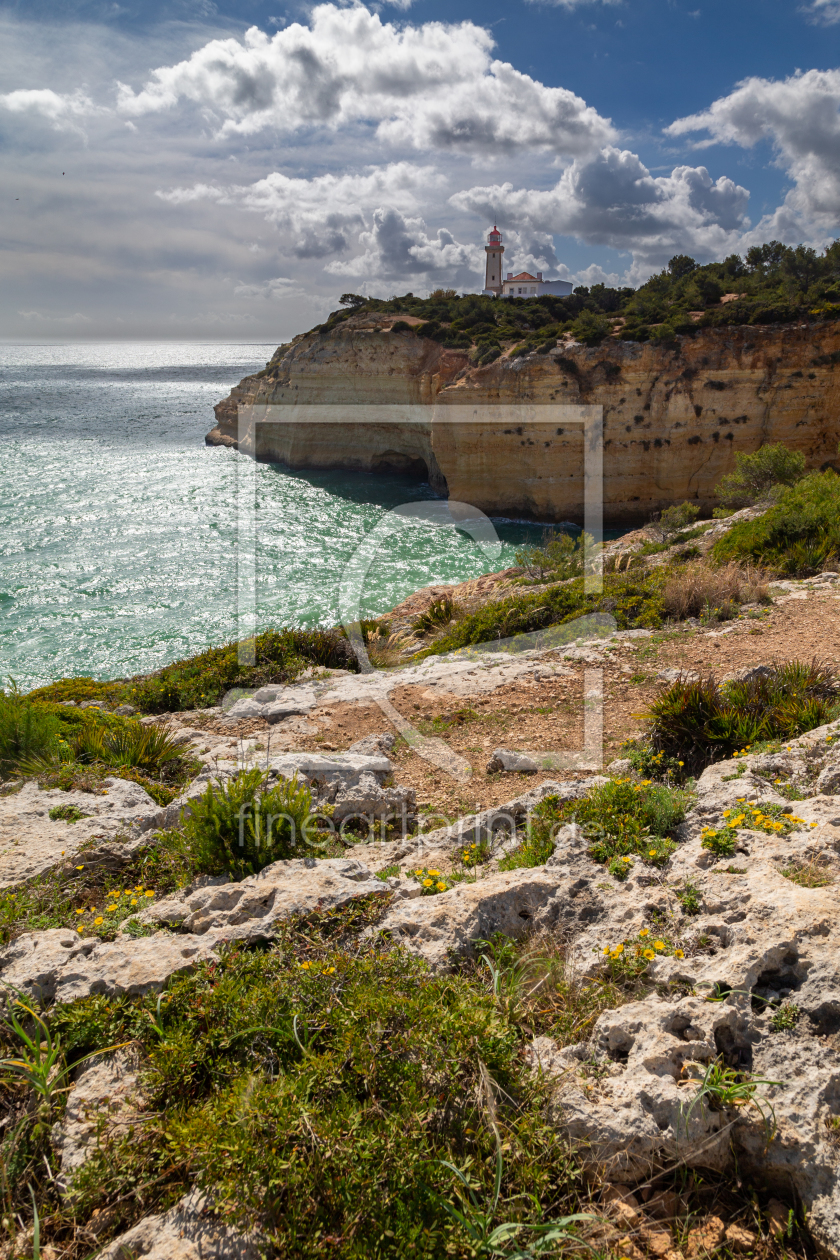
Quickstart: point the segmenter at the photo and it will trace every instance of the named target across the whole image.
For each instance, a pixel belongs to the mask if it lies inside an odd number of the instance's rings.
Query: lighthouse
[[[494,224],[492,231],[488,234],[487,243],[485,247],[486,261],[485,292],[490,292],[497,296],[502,292],[502,257],[504,253],[504,246],[502,242],[502,235]]]
[[[559,280],[553,281],[544,280],[542,271],[533,275],[527,272],[521,272],[515,275],[511,272],[504,275],[502,269],[502,257],[505,249],[500,231],[495,225],[488,235],[485,247],[486,261],[485,286],[483,292],[485,296],[524,299],[546,295],[567,297],[573,290],[572,282]]]

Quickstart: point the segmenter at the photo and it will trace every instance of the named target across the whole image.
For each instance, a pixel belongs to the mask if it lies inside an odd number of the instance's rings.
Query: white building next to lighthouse
[[[486,258],[486,269],[484,295],[498,297],[528,298],[549,294],[562,297],[571,294],[573,287],[572,282],[562,281],[545,281],[541,271],[533,275],[527,272],[522,272],[517,275],[509,272],[503,277],[503,261],[504,247],[502,235],[495,225],[488,236],[485,248]]]

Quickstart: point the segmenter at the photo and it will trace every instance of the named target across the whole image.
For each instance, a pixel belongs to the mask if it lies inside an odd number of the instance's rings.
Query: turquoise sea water
[[[235,637],[237,630],[239,507],[256,477],[256,612],[258,625],[329,625],[338,621],[338,585],[348,559],[390,507],[434,497],[428,485],[407,479],[344,473],[299,474],[271,465],[258,465],[228,449],[205,447],[204,436],[213,423],[212,408],[241,377],[264,366],[276,347],[272,344],[112,343],[0,346],[0,686],[11,676],[24,690],[62,676],[85,674],[107,679],[142,672]],[[364,587],[362,612],[372,615],[386,610],[414,590],[430,583],[459,581],[512,564],[516,547],[541,536],[541,527],[495,521],[502,546],[492,558],[461,531],[414,525],[382,545]]]

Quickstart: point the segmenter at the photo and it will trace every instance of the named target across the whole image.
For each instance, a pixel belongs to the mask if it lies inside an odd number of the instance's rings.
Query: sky
[[[25,341],[127,339],[283,341],[321,321],[346,291],[381,297],[445,287],[477,292],[483,287],[485,234],[496,222],[506,238],[505,270],[542,270],[546,277],[637,286],[680,252],[708,262],[771,239],[823,248],[840,232],[840,0],[452,0],[287,4],[277,0],[0,0],[0,339]]]

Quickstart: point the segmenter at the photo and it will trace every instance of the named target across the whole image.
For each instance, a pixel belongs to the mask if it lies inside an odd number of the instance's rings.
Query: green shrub
[[[595,345],[601,342],[611,332],[611,326],[608,319],[587,309],[583,309],[572,324],[571,329],[575,339],[586,345]]]
[[[59,805],[50,809],[48,815],[51,820],[56,821],[63,821],[72,824],[87,816],[77,806],[71,805]]]
[[[810,664],[793,661],[772,669],[768,675],[721,683],[711,674],[704,679],[675,681],[653,702],[647,715],[647,740],[653,749],[684,763],[690,773],[697,773],[713,761],[725,758],[765,740],[789,739],[833,720],[840,712],[837,683],[832,669],[815,661]]]
[[[781,443],[764,445],[753,453],[736,453],[736,469],[723,477],[716,487],[716,492],[724,507],[739,508],[754,504],[778,488],[792,485],[803,477],[805,470],[805,458],[803,453],[792,451]]]
[[[14,688],[8,693],[0,691],[0,780],[12,777],[20,765],[32,758],[50,755],[57,746],[61,728],[58,719],[23,697]]]
[[[208,874],[230,873],[231,877],[241,879],[276,861],[305,853],[312,802],[311,793],[296,780],[279,782],[274,788],[267,788],[268,776],[258,768],[240,773],[224,783],[210,784],[199,799],[190,802],[190,813],[184,823],[184,831],[196,869]]]
[[[665,538],[671,539],[696,521],[700,511],[700,506],[686,501],[679,505],[673,505],[663,510],[657,523],[660,530]]]
[[[159,774],[166,765],[181,758],[184,753],[184,746],[164,727],[154,725],[145,727],[136,721],[121,730],[109,732],[94,728],[88,730],[71,742],[71,748],[75,755],[74,759],[81,762],[93,762],[98,761],[115,768],[136,768],[150,774]]]
[[[36,689],[27,694],[29,700],[57,703],[95,701],[118,704],[122,702],[123,684],[121,680],[107,681],[99,681],[87,676],[81,676],[61,680]]]
[[[811,473],[782,493],[782,498],[756,520],[738,522],[713,546],[712,555],[718,561],[747,560],[779,574],[794,576],[807,576],[819,571],[840,554],[840,479],[831,469],[823,473]]]
[[[559,582],[583,574],[586,552],[594,546],[594,539],[591,535],[583,533],[575,537],[564,531],[544,531],[541,546],[526,546],[518,550],[515,555],[516,564],[524,568],[528,579],[541,582],[549,578]]]
[[[180,763],[184,758],[184,746],[165,728],[157,726],[145,727],[136,721],[124,722],[112,729],[92,718],[80,724],[73,733],[62,737],[44,753],[21,760],[20,768],[23,773],[41,775],[64,765],[107,767],[116,770],[136,770],[148,775],[159,776],[174,763]]]

